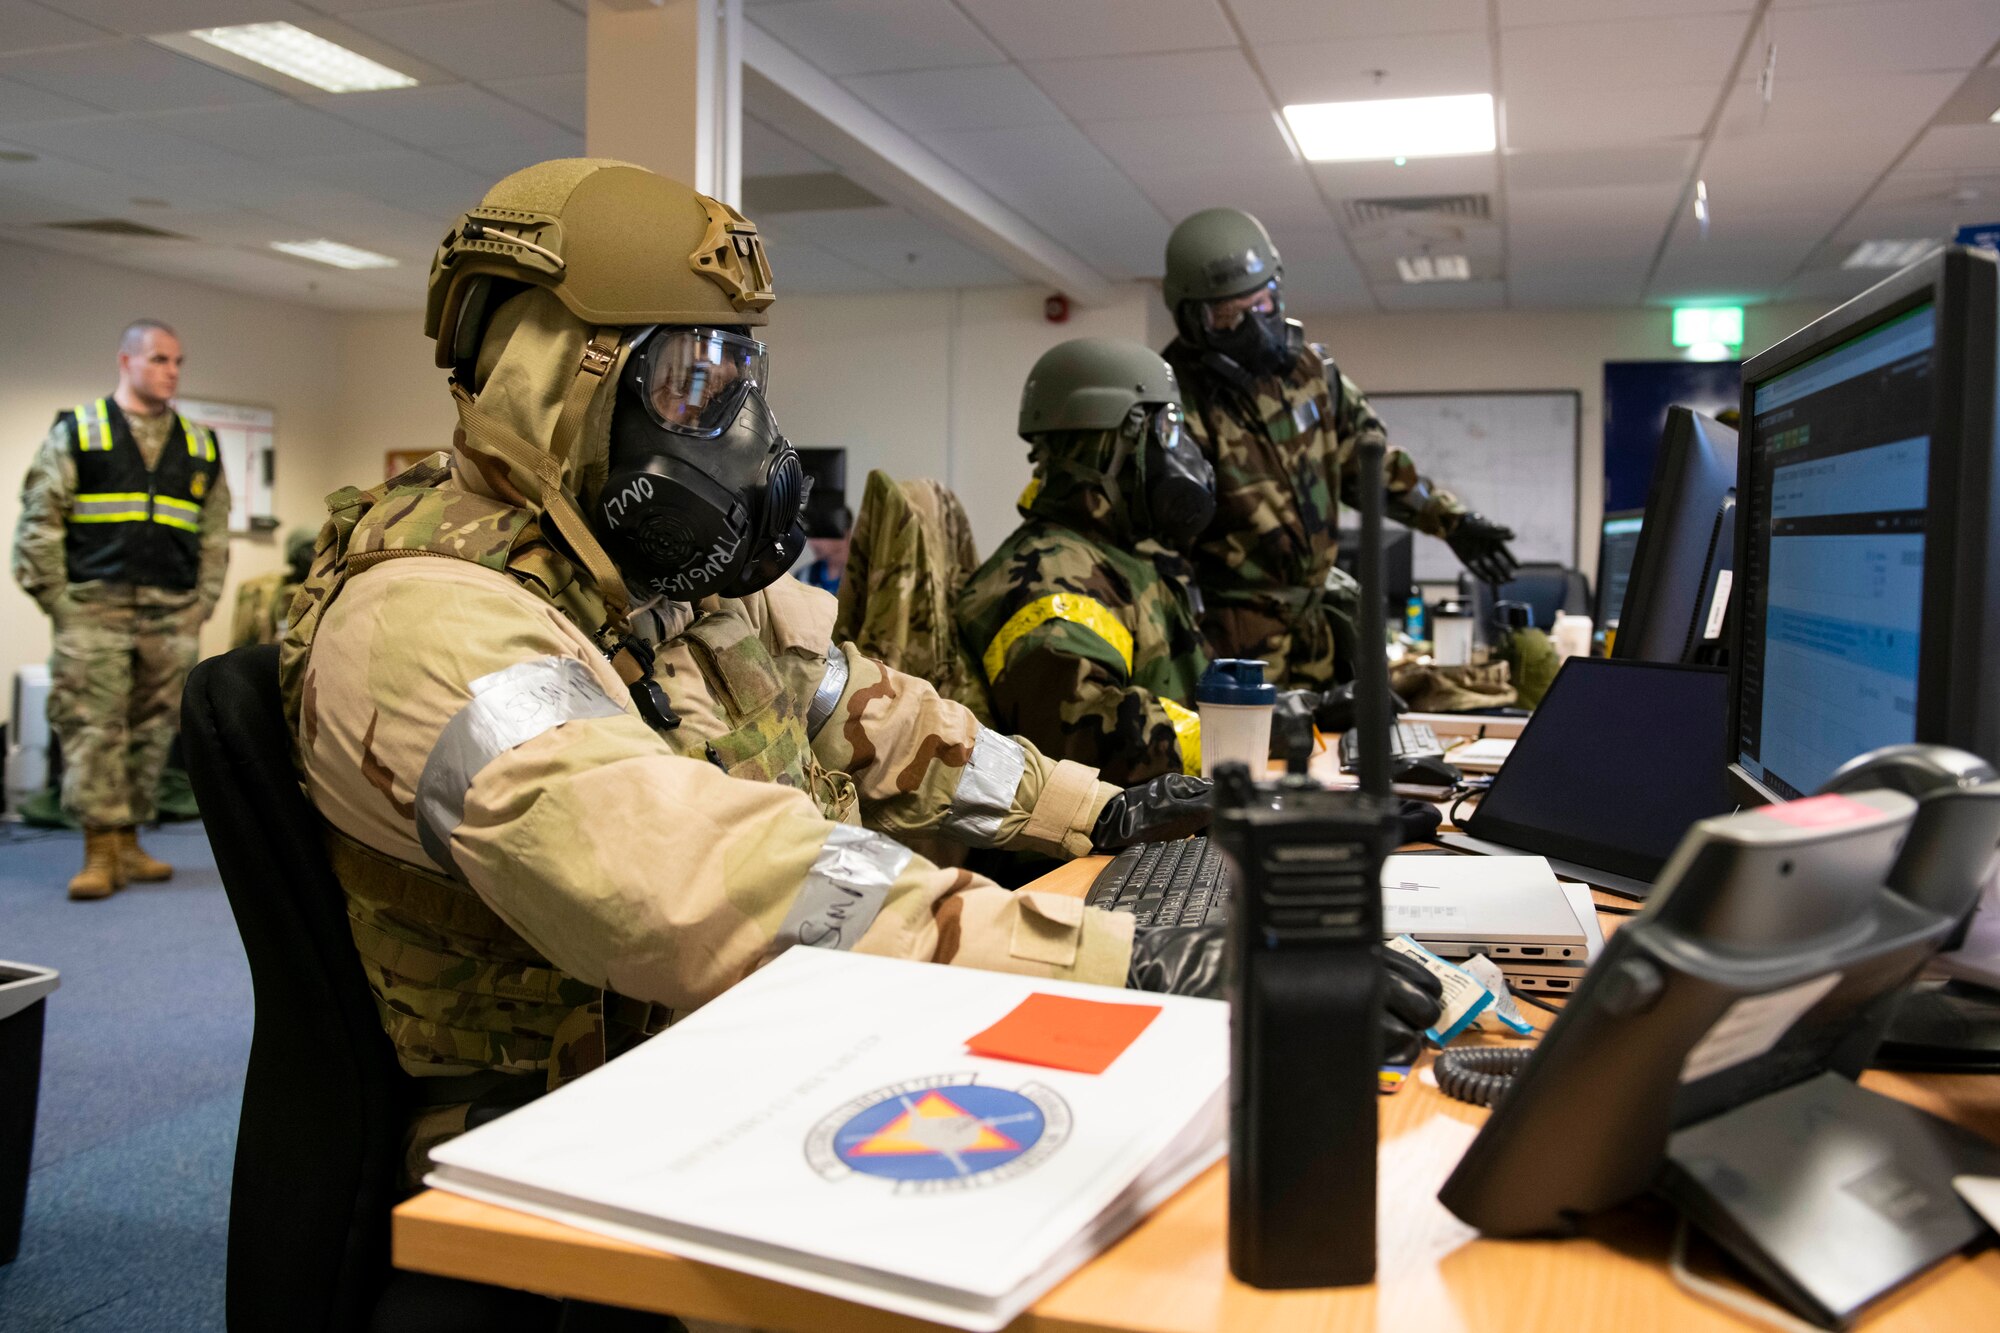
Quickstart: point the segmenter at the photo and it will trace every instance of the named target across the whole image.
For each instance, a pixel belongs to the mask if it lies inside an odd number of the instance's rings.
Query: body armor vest
[[[66,563],[70,582],[103,581],[192,592],[200,575],[202,505],[222,469],[213,435],[184,417],[176,416],[156,464],[149,470],[122,410],[108,397],[77,406],[58,418],[68,426],[78,485],[65,533]]]
[[[591,985],[557,970],[464,884],[433,869],[402,863],[329,830],[329,849],[346,897],[351,929],[383,1022],[405,1071],[426,1075],[493,1073],[541,1076],[550,1089],[591,1069],[668,1022],[669,1011]],[[348,487],[328,498],[329,517],[281,659],[281,688],[294,737],[298,735],[305,669],[319,621],[347,578],[386,559],[427,556],[461,559],[495,570],[590,633],[603,619],[601,602],[575,578],[569,561],[548,544],[531,512],[442,484],[452,471],[447,455],[437,454],[370,492]],[[846,775],[827,775],[812,758],[802,702],[747,621],[718,599],[679,639],[661,647],[655,669],[675,706],[689,705],[682,725],[658,734],[676,752],[715,763],[735,776],[785,783],[813,793],[830,817],[852,819],[857,803]],[[704,687],[715,706],[697,710],[692,691]]]

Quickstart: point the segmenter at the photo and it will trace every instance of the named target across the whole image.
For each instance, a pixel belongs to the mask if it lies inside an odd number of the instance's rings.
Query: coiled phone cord
[[[1434,1075],[1440,1089],[1453,1098],[1480,1106],[1492,1106],[1501,1098],[1532,1055],[1533,1048],[1500,1048],[1488,1047],[1442,1051],[1434,1061]]]

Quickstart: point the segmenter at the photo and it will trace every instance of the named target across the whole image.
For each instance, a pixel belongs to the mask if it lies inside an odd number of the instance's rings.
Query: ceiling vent
[[[105,218],[41,224],[44,228],[127,238],[189,240],[194,239],[182,234],[123,219]]]
[[[1450,219],[1464,221],[1486,221],[1491,219],[1490,197],[1483,193],[1348,200],[1344,207],[1349,225],[1358,226],[1389,222]]]

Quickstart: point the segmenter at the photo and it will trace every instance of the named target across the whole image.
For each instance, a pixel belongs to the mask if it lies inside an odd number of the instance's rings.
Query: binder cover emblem
[[[978,1082],[975,1074],[933,1076],[885,1087],[851,1100],[821,1120],[809,1134],[805,1147],[809,1165],[828,1182],[867,1176],[887,1182],[895,1193],[926,1194],[971,1189],[1001,1183],[1033,1169],[1059,1149],[1071,1131],[1072,1113],[1061,1097],[1043,1085],[1031,1083],[1012,1088]]]

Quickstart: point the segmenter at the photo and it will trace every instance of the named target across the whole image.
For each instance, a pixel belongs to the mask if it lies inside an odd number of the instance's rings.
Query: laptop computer
[[[1546,857],[1557,874],[1625,897],[1643,899],[1685,831],[1696,821],[1736,809],[1727,787],[1727,672],[1721,669],[1625,660],[1569,658],[1461,833],[1441,834],[1437,841],[1458,850],[1497,855],[1535,854]]]

